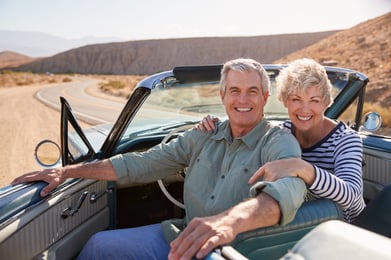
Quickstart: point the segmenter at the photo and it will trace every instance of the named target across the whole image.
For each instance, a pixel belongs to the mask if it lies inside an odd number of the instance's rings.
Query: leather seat
[[[329,220],[343,219],[343,213],[339,206],[335,203],[329,200],[316,200],[303,203],[303,204],[298,211],[293,221],[286,225],[282,226],[275,226],[258,229],[240,234],[236,238],[231,245],[234,248],[241,254],[250,259],[277,259],[281,257],[301,239],[306,234],[319,224]]]
[[[391,239],[388,238],[362,228],[337,220],[333,220],[321,224],[310,232],[303,238],[281,259],[286,260],[318,260],[341,259],[350,259],[361,260],[374,259],[378,260],[385,259],[391,259]]]

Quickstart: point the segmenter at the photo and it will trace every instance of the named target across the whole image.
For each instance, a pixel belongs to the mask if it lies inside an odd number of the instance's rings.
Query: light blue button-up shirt
[[[300,178],[286,177],[274,182],[266,182],[260,181],[251,187],[247,184],[249,179],[259,167],[267,162],[279,159],[295,157],[300,158],[301,150],[298,143],[293,135],[277,126],[272,126],[267,120],[262,120],[256,127],[245,136],[233,139],[228,121],[222,122],[214,133],[208,133],[197,130],[190,130],[166,144],[160,144],[145,152],[139,153],[130,153],[114,156],[111,160],[120,182],[143,183],[152,182],[172,174],[188,166],[184,186],[184,200],[186,215],[184,221],[185,225],[194,217],[215,215],[262,191],[267,193],[279,203],[282,213],[281,224],[285,224],[292,220],[297,210],[303,201],[306,191],[306,186]],[[163,227],[167,226],[171,222],[166,222]]]

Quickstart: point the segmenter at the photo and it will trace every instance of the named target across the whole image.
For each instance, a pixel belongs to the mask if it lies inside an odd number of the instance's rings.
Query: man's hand
[[[36,181],[43,181],[49,184],[43,188],[40,193],[42,197],[46,196],[48,194],[59,185],[63,183],[66,180],[64,168],[57,168],[55,169],[47,169],[40,171],[36,171],[28,173],[27,173],[16,178],[11,182],[11,185],[15,185],[23,183],[31,182]]]
[[[204,257],[215,248],[233,241],[236,235],[234,228],[235,226],[230,217],[220,214],[215,216],[199,218],[194,218],[181,233],[178,238],[171,242],[171,250],[168,257],[170,260],[179,259],[192,259],[193,256],[199,259]]]
[[[64,182],[68,178],[82,178],[99,180],[116,181],[118,180],[113,166],[109,159],[103,160],[97,160],[92,162],[80,164],[70,165],[61,168],[51,169],[47,169],[40,171],[31,172],[18,177],[11,182],[11,185],[35,181],[43,181],[49,184],[44,188],[43,188],[40,194],[41,196],[45,196],[58,186]]]

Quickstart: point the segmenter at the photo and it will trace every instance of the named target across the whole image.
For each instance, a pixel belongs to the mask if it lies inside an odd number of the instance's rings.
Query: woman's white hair
[[[305,89],[314,86],[320,89],[322,97],[322,101],[329,106],[332,104],[333,100],[332,93],[331,94],[332,86],[327,75],[325,68],[321,65],[312,59],[306,58],[302,58],[304,59],[299,59],[292,62],[286,67],[282,69],[276,79],[277,87],[277,97],[280,101],[285,102],[288,98],[289,95],[293,95],[301,91],[305,91]]]

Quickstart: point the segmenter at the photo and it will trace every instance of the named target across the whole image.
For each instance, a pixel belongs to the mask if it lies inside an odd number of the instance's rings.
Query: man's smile
[[[253,109],[251,108],[245,108],[239,107],[235,107],[235,110],[239,112],[249,112]]]

